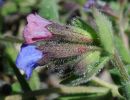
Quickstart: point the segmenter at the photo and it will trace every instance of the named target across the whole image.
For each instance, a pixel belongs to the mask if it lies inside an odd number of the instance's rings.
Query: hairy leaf
[[[95,19],[99,32],[98,34],[102,45],[107,52],[111,54],[115,53],[114,52],[113,36],[113,31],[111,22],[108,20],[108,18],[96,9],[94,9],[94,15]]]

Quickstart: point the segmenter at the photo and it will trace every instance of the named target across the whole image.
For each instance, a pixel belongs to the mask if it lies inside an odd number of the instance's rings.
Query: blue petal
[[[25,73],[27,77],[27,79],[29,79],[32,73],[33,69],[37,67],[38,66],[37,61],[41,59],[43,57],[43,53],[37,49],[36,50],[36,46],[35,45],[31,45],[23,44],[21,47],[20,53],[18,55],[16,60],[16,64],[18,68],[22,69]]]

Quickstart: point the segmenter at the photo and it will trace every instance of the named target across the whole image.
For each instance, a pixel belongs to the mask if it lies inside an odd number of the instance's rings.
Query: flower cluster
[[[95,49],[94,47],[87,46],[83,44],[85,43],[92,42],[92,38],[91,35],[84,33],[87,31],[84,31],[81,29],[75,27],[63,25],[61,25],[57,23],[52,22],[40,17],[39,15],[35,14],[31,14],[27,16],[27,22],[28,22],[23,32],[23,35],[25,42],[21,47],[21,50],[18,55],[16,60],[16,64],[18,68],[23,70],[25,73],[27,77],[27,79],[29,79],[32,73],[33,69],[34,69],[38,66],[45,65],[49,62],[55,62],[55,64],[59,66],[63,65],[63,63],[59,65],[57,63],[59,59],[62,59],[62,61],[67,58],[69,60],[71,59],[69,58],[80,56],[85,53],[92,50],[96,50]],[[78,58],[80,60],[74,60],[77,61],[82,60]]]
[[[51,31],[50,33],[46,28],[47,25],[51,24],[51,22],[47,20],[42,18],[38,15],[31,14],[27,16],[27,21],[28,23],[25,28],[23,32],[23,35],[25,42],[21,47],[21,50],[17,57],[16,62],[17,67],[21,69],[26,73],[27,79],[29,79],[32,73],[32,70],[39,65],[38,64],[37,62],[44,57],[44,53],[36,48],[35,42],[36,43],[38,41],[44,40],[52,37]]]

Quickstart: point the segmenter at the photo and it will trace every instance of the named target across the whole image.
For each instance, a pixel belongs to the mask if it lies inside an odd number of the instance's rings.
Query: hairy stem
[[[128,72],[127,72],[126,68],[125,68],[123,63],[117,51],[115,51],[114,58],[114,62],[118,69],[121,75],[123,82],[125,82],[125,83],[129,81],[130,81],[129,78]]]
[[[115,51],[114,58],[114,62],[118,69],[121,75],[122,81],[122,90],[124,94],[124,96],[128,99],[126,100],[130,100],[130,96],[128,95],[130,95],[129,90],[129,88],[128,88],[130,84],[129,74],[128,73],[121,59],[120,58],[120,57],[117,51]]]

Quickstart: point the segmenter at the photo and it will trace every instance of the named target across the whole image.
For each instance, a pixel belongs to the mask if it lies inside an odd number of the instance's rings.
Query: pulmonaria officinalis
[[[89,34],[85,31],[79,28],[71,26],[63,25],[58,24],[40,17],[39,15],[35,14],[29,14],[27,17],[27,22],[28,22],[23,32],[23,35],[25,42],[21,47],[21,49],[18,55],[16,60],[16,64],[18,68],[23,70],[25,73],[27,77],[27,79],[29,79],[31,75],[33,70],[38,66],[44,65],[48,63],[50,62],[48,61],[55,62],[55,60],[60,59],[60,60],[65,58],[69,59],[71,57],[80,56],[85,53],[90,51],[97,50],[97,48],[93,46],[88,46],[84,43],[91,43],[93,40],[91,34]],[[38,44],[36,43],[40,43],[43,42],[43,44]]]

